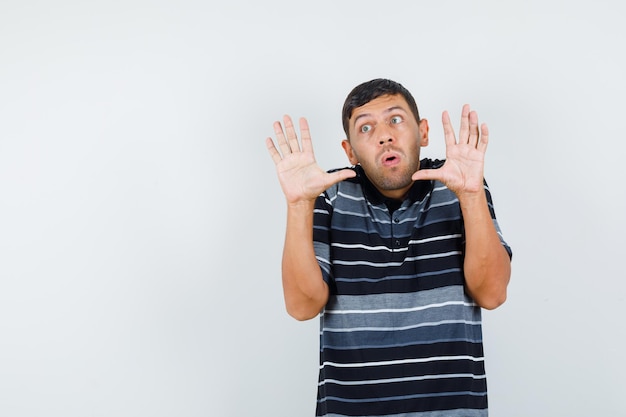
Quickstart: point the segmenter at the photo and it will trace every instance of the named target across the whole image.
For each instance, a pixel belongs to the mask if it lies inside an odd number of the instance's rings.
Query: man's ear
[[[429,132],[429,127],[427,119],[421,119],[418,126],[420,142],[420,146],[424,147],[428,146],[429,140],[428,134]]]
[[[342,147],[344,150],[349,161],[352,165],[357,165],[358,163],[358,159],[355,154],[353,149],[348,139],[344,139],[341,143]]]

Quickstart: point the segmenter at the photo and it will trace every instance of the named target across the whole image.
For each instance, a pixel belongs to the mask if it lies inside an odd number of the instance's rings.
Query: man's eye
[[[391,124],[398,124],[402,122],[403,120],[404,119],[400,116],[395,116],[391,118],[390,121]]]
[[[371,125],[363,125],[360,129],[361,133],[368,133],[372,129]]]

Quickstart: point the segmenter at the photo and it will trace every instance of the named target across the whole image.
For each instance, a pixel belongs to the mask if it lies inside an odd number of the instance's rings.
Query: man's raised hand
[[[354,171],[349,169],[340,170],[332,173],[326,172],[316,163],[308,124],[305,118],[299,118],[299,125],[301,137],[299,142],[291,117],[286,114],[283,118],[284,130],[282,124],[277,120],[273,125],[276,138],[276,145],[271,137],[266,138],[266,145],[270,155],[275,164],[279,181],[288,203],[293,204],[313,200],[329,187],[338,182],[356,175]]]
[[[480,192],[483,188],[484,166],[484,159],[489,137],[487,125],[483,123],[479,129],[477,112],[470,110],[470,105],[464,104],[462,111],[458,143],[447,111],[443,111],[442,118],[446,148],[446,159],[442,168],[418,170],[411,178],[415,180],[439,180],[458,195],[466,193],[470,194]]]

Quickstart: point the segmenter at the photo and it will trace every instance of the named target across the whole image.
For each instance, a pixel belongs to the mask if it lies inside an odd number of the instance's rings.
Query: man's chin
[[[386,191],[391,191],[400,190],[405,188],[411,186],[414,181],[413,181],[410,176],[408,178],[404,177],[405,178],[389,179],[383,179],[379,185],[380,188]]]

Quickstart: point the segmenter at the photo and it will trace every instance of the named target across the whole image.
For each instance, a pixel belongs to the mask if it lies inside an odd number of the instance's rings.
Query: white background
[[[624,416],[626,317],[624,150],[626,75],[624,12],[620,1],[264,1],[211,2],[183,0],[36,1],[0,0],[0,415],[8,417],[61,416],[313,416],[317,373],[317,320],[297,322],[285,314],[280,283],[280,262],[286,207],[264,141],[283,113],[309,118],[319,165],[327,169],[349,164],[340,147],[342,101],[353,86],[381,76],[401,82],[414,93],[422,116],[430,120],[431,143],[422,156],[444,158],[441,112],[447,109],[457,121],[463,104],[470,103],[491,131],[486,170],[501,227],[515,254],[508,303],[483,317],[492,416]]]

